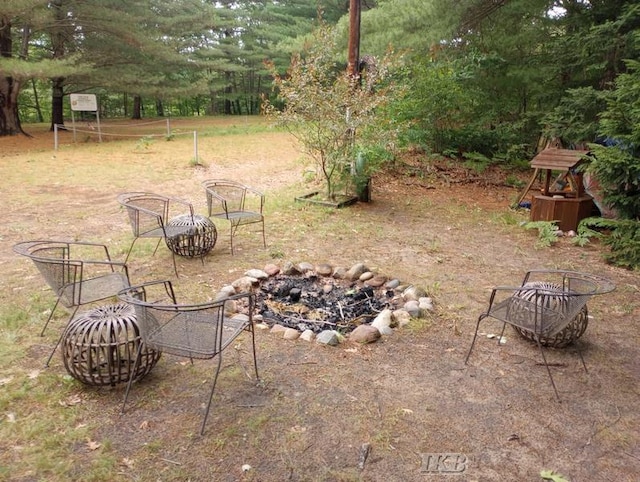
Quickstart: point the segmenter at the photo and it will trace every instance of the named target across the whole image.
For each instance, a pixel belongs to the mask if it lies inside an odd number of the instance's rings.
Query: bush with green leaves
[[[310,156],[324,179],[327,199],[334,199],[337,194],[355,189],[355,162],[358,156],[382,150],[387,151],[394,149],[399,128],[393,117],[384,115],[391,100],[402,95],[403,87],[392,80],[394,69],[399,66],[400,57],[390,52],[372,62],[367,67],[359,76],[351,75],[338,60],[340,56],[340,50],[337,45],[335,30],[322,23],[315,31],[302,52],[294,55],[289,69],[285,75],[278,73],[274,64],[267,64],[273,77],[278,99],[272,101],[264,99],[264,112],[292,133],[300,142],[306,154]],[[376,161],[384,161],[386,156],[377,155],[366,157],[366,172],[359,170],[358,176],[370,174],[377,166]],[[283,106],[281,110],[276,107],[280,100]]]

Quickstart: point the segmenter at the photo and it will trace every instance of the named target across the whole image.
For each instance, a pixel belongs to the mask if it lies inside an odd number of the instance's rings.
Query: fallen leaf
[[[140,431],[141,430],[145,430],[148,429],[149,426],[149,422],[147,421],[143,421],[139,426]]]
[[[83,401],[81,397],[77,394],[76,394],[69,397],[65,400],[61,400],[60,399],[59,404],[64,407],[74,406],[79,404]]]
[[[41,371],[36,369],[37,370],[33,370],[27,375],[29,379],[35,379],[40,375]]]
[[[567,480],[563,475],[558,474],[551,470],[543,470],[540,472],[540,476],[545,480],[550,480],[554,482],[569,482],[568,478]]]
[[[8,412],[6,415],[7,421],[10,423],[14,423],[16,422],[16,418],[15,413],[11,412]]]
[[[128,468],[133,468],[134,464],[134,461],[131,459],[124,457],[120,462]]]
[[[101,445],[99,442],[93,441],[89,439],[87,439],[87,444],[86,444],[89,449],[93,451],[98,449]]]
[[[8,377],[6,378],[0,379],[0,386],[4,386],[5,385],[12,381],[13,377]]]

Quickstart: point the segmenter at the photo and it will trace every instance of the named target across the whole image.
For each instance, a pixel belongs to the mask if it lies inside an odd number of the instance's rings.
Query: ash
[[[316,333],[326,330],[335,330],[346,335],[358,325],[371,322],[381,310],[391,307],[394,294],[392,290],[378,289],[357,282],[321,277],[314,274],[305,276],[278,275],[262,283],[257,298],[257,311],[262,315],[264,322],[270,325],[277,324],[303,331],[309,329]]]

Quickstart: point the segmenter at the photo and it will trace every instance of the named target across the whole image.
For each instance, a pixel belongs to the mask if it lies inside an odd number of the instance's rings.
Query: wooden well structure
[[[536,179],[540,178],[542,182],[542,189],[531,197],[530,221],[556,221],[562,231],[576,230],[579,222],[583,219],[591,216],[596,208],[592,197],[585,192],[582,172],[578,169],[590,152],[586,150],[573,150],[557,148],[547,148],[534,157],[530,164],[534,171],[532,178],[520,197],[518,204],[527,196]]]

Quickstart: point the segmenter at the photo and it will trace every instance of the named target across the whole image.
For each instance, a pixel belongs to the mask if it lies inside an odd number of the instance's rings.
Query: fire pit
[[[275,264],[269,264],[262,269],[250,269],[242,276],[221,289],[216,296],[219,300],[238,293],[251,292],[256,293],[256,302],[253,308],[257,327],[279,333],[287,340],[315,341],[320,344],[334,346],[347,339],[359,343],[372,343],[382,336],[393,334],[393,328],[405,326],[413,318],[427,317],[434,309],[432,302],[424,289],[381,274],[377,274],[361,263],[354,264],[351,268],[335,267],[328,264],[315,265],[305,262],[297,264],[287,262],[281,267]],[[245,313],[249,307],[230,304],[228,308],[230,312]]]
[[[345,334],[351,331],[360,324],[369,323],[385,308],[391,308],[395,293],[389,289],[377,289],[371,286],[353,281],[333,279],[312,274],[304,276],[278,275],[268,279],[260,285],[257,307],[265,322],[271,325],[278,324],[301,331],[310,330],[316,333],[326,330],[335,330]]]

